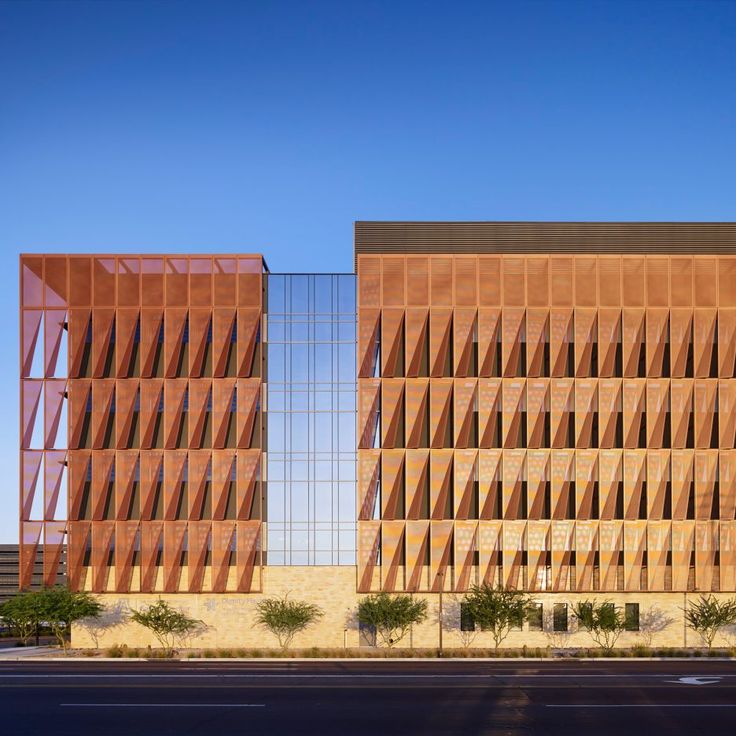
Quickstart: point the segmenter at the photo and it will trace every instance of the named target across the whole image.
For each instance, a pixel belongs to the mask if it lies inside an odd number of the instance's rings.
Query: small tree
[[[257,622],[276,636],[282,649],[287,649],[295,635],[304,630],[323,615],[323,611],[316,605],[301,601],[289,601],[287,595],[282,598],[271,598],[260,601],[257,605]]]
[[[172,607],[166,602],[159,598],[156,602],[144,608],[131,613],[131,619],[136,623],[150,630],[162,646],[167,656],[172,656],[177,640],[180,640],[193,632],[201,625],[201,621],[191,618],[184,613]]]
[[[104,609],[100,602],[90,593],[81,591],[72,591],[63,587],[56,587],[39,591],[35,593],[39,598],[39,606],[43,620],[49,627],[66,654],[70,636],[72,624],[84,619],[98,618]]]
[[[736,598],[719,601],[713,595],[701,596],[699,600],[695,602],[691,601],[685,609],[683,609],[687,625],[699,634],[709,649],[712,648],[713,642],[720,629],[731,625],[736,624]]]
[[[595,643],[606,652],[612,650],[621,634],[625,629],[625,620],[622,612],[613,603],[606,601],[599,603],[593,600],[584,600],[573,605],[571,610],[579,625],[585,628]]]
[[[490,631],[496,649],[507,636],[513,626],[520,626],[525,618],[531,601],[529,597],[520,591],[499,586],[494,588],[486,582],[480,586],[474,585],[464,598],[464,602],[470,615],[475,623],[483,630]]]
[[[640,630],[639,634],[643,643],[647,648],[652,646],[655,635],[661,633],[666,629],[674,622],[673,618],[666,615],[661,609],[656,606],[652,606],[646,611],[642,615],[640,619]]]
[[[420,623],[427,618],[427,602],[423,600],[416,600],[409,595],[399,594],[393,596],[384,592],[368,596],[360,601],[358,608],[358,621],[365,625],[374,627],[376,632],[388,647],[392,647],[404,637],[412,625]]]
[[[468,649],[472,645],[478,634],[478,630],[472,617],[465,603],[460,603],[458,607],[459,621],[458,636],[462,644],[464,649]]]
[[[38,594],[34,592],[21,592],[0,605],[0,617],[6,624],[21,640],[26,645],[37,633],[42,617],[42,612],[40,608],[40,600]]]

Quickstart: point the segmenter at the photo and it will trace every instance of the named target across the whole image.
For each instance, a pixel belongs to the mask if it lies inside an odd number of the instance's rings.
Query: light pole
[[[444,572],[440,571],[438,574],[440,586],[439,589],[439,608],[438,613],[439,635],[439,654],[442,655],[443,645],[443,627],[442,623],[443,613],[443,599],[444,577]]]
[[[683,624],[683,641],[684,647],[687,647],[687,620],[685,616],[687,609],[687,592],[683,592],[683,613],[684,617]]]

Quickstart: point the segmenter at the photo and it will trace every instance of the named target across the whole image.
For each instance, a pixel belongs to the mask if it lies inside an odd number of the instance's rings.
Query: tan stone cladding
[[[355,611],[362,595],[356,593],[356,569],[352,567],[264,567],[264,593],[240,594],[236,593],[162,594],[161,598],[203,622],[206,627],[200,634],[183,643],[187,647],[220,648],[277,648],[275,636],[255,625],[256,604],[265,597],[287,595],[292,598],[317,603],[325,613],[319,622],[295,638],[292,647],[297,648],[315,647],[328,648],[359,647],[360,640]],[[609,593],[594,596],[601,601],[606,600],[622,607],[627,603],[639,603],[641,631],[623,633],[617,645],[622,648],[642,643],[658,647],[697,646],[701,644],[695,632],[685,629],[682,610],[687,600],[696,599],[697,593]],[[137,609],[158,599],[157,594],[105,594],[98,596],[108,611],[92,629],[79,625],[73,627],[72,642],[74,647],[106,647],[119,644],[135,647],[157,646],[155,639],[144,629],[133,623],[117,624],[126,611]],[[573,593],[539,593],[533,599],[543,604],[543,631],[530,630],[528,622],[519,630],[512,631],[503,643],[503,647],[562,647],[593,646],[586,631],[578,631],[569,607],[587,596]],[[415,594],[429,602],[429,615],[424,623],[415,627],[400,646],[438,647],[438,594]],[[462,594],[444,593],[443,598],[443,646],[450,649],[465,646],[460,629],[460,605]],[[552,618],[555,603],[568,604],[569,632],[554,632]],[[470,646],[477,648],[493,647],[489,632],[479,632],[471,637]],[[716,641],[716,646],[736,646],[736,630],[727,630]]]
[[[398,591],[464,590],[479,581],[540,592],[735,591],[736,585],[736,258],[730,255],[601,254],[594,252],[514,254],[405,253],[395,244],[358,254],[358,590]]]

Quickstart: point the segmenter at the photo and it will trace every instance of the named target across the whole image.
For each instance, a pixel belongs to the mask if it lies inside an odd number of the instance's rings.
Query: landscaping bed
[[[516,648],[479,648],[475,649],[447,648],[441,651],[436,648],[338,648],[276,649],[232,648],[178,649],[173,656],[179,659],[248,659],[271,658],[298,659],[432,659],[443,658],[554,659],[645,658],[736,658],[736,648],[714,648],[709,650],[704,648],[668,648],[636,646],[631,648],[619,648],[608,651],[598,648],[570,648],[562,649],[530,647]],[[104,649],[71,650],[70,655],[89,657],[163,659],[168,658],[165,650],[150,648],[137,648],[118,645]]]

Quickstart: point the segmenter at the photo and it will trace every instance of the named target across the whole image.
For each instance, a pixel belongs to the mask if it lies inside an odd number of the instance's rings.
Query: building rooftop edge
[[[634,221],[359,221],[354,225],[354,253],[356,265],[358,254],[394,253],[399,254],[463,253],[530,254],[538,253],[559,254],[606,254],[615,255],[637,253],[672,255],[736,255],[736,222]]]
[[[134,258],[138,257],[155,258],[201,258],[206,257],[229,258],[237,257],[242,258],[265,258],[263,254],[259,253],[239,252],[209,252],[205,251],[187,252],[122,252],[118,251],[90,252],[79,252],[71,251],[67,252],[47,251],[19,251],[19,257],[30,256],[88,257],[113,258]]]
[[[64,252],[42,251],[21,251],[17,254],[20,262],[25,258],[42,257],[107,258],[148,258],[152,259],[163,258],[192,258],[196,259],[205,257],[218,258],[257,258],[261,260],[265,271],[269,273],[269,268],[264,254],[249,252],[210,252],[206,251],[188,252],[121,252],[117,251],[101,252],[78,252],[70,251]]]

